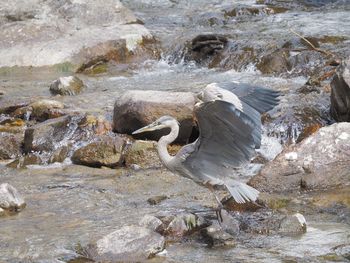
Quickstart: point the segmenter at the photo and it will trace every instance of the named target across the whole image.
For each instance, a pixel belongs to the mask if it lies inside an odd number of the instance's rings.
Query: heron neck
[[[174,122],[171,126],[170,125],[171,130],[169,134],[161,137],[158,143],[158,150],[159,156],[161,160],[165,166],[169,166],[168,165],[174,157],[169,154],[167,149],[167,145],[168,145],[174,141],[178,136],[179,132],[179,128],[178,124]]]

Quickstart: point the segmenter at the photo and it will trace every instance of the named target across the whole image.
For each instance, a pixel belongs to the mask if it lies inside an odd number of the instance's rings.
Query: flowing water
[[[154,214],[166,211],[175,213],[211,207],[215,204],[207,191],[188,181],[161,169],[134,172],[124,169],[95,169],[77,166],[67,162],[61,165],[34,166],[24,170],[15,170],[0,166],[0,183],[7,182],[16,187],[24,195],[28,206],[19,214],[5,217],[0,219],[0,262],[66,262],[76,256],[76,248],[99,238],[122,225],[136,223],[144,214]],[[111,120],[114,101],[123,91],[131,89],[186,91],[198,92],[205,85],[212,82],[233,81],[252,83],[270,87],[284,93],[281,103],[274,112],[275,116],[282,111],[288,114],[293,107],[313,104],[323,111],[329,107],[329,98],[324,93],[307,95],[302,98],[295,91],[308,80],[302,76],[288,78],[264,76],[252,64],[239,72],[233,70],[211,69],[196,66],[195,63],[184,62],[179,51],[179,44],[202,33],[213,33],[228,34],[234,38],[249,42],[253,46],[262,46],[288,39],[291,33],[287,28],[292,28],[305,35],[322,36],[327,35],[350,36],[350,5],[345,1],[309,1],[316,3],[328,3],[314,11],[292,11],[271,15],[243,16],[222,20],[222,10],[232,5],[232,1],[206,0],[185,1],[177,0],[168,1],[158,0],[126,0],[122,2],[134,12],[160,41],[164,54],[160,61],[148,61],[134,68],[95,76],[80,76],[89,88],[78,96],[54,98],[75,110],[102,114]],[[240,242],[235,248],[211,248],[195,243],[177,243],[168,245],[166,255],[158,257],[153,261],[170,262],[291,262],[312,261],[327,262],[331,260],[327,255],[334,253],[332,248],[338,245],[349,243],[350,231],[349,225],[339,221],[336,215],[316,215],[305,211],[309,229],[306,234],[296,237],[256,235]],[[48,86],[57,77],[70,74],[61,70],[43,69],[23,69],[17,68],[0,73],[0,85],[7,96],[3,99],[29,100],[50,96]],[[166,193],[170,198],[155,207],[146,202],[149,197]],[[235,1],[234,5],[256,6],[254,0]],[[277,129],[279,133],[287,129],[282,122],[276,122],[272,129]],[[214,17],[213,22],[208,24],[207,17]],[[297,212],[296,208],[292,208],[288,213]]]

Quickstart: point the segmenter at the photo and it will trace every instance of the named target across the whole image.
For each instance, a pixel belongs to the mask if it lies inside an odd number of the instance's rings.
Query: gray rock
[[[129,134],[138,129],[151,123],[161,116],[168,115],[177,119],[180,124],[180,130],[177,142],[187,142],[190,137],[191,136],[194,124],[192,117],[195,98],[193,94],[189,92],[177,92],[132,90],[124,93],[120,98],[116,100],[114,107],[113,126],[113,130],[116,132]],[[147,132],[134,137],[136,138],[141,139],[148,139],[157,140],[169,131],[165,129],[161,131]]]
[[[334,119],[339,122],[350,122],[350,58],[349,58],[341,64],[338,68],[331,82],[331,113]]]
[[[85,88],[85,86],[82,80],[75,76],[70,76],[66,77],[61,77],[53,82],[50,86],[50,91],[52,95],[76,95],[82,92]]]
[[[149,229],[144,227],[131,225],[133,226],[125,226],[107,235],[99,240],[94,244],[90,245],[86,250],[89,257],[96,261],[120,262],[142,262],[152,257],[163,250],[165,246],[165,240],[160,234],[156,233]]]
[[[121,165],[123,160],[122,155],[123,149],[125,145],[125,140],[118,136],[114,137],[105,136],[101,136],[98,141],[93,142],[75,151],[71,158],[72,162],[76,164],[80,164],[93,167],[99,167],[104,166],[113,168]]]
[[[293,215],[289,215],[282,219],[278,232],[282,234],[301,234],[306,232],[307,230],[307,226],[306,221],[303,215],[299,213],[297,213]]]
[[[236,245],[236,243],[234,237],[230,234],[226,232],[217,224],[214,224],[200,231],[203,237],[209,246],[214,247],[223,246],[227,246],[231,247]]]
[[[172,219],[168,225],[165,230],[166,235],[172,236],[175,237],[182,237],[189,234],[208,226],[208,222],[202,217],[194,214],[180,214],[176,216]]]
[[[0,208],[11,211],[19,211],[23,209],[26,205],[26,204],[23,198],[14,187],[7,183],[4,183],[0,185]]]
[[[240,222],[232,216],[224,209],[222,209],[221,212],[222,221],[221,225],[223,230],[233,236],[237,236],[239,234],[240,230]]]
[[[35,125],[31,127],[26,129],[25,133],[24,142],[24,150],[27,154],[32,151],[36,151],[40,152],[47,151],[47,152],[52,151],[68,143],[70,138],[73,136],[78,128],[78,123],[83,117],[79,115],[73,116],[68,115],[57,118],[51,119]]]
[[[154,231],[158,232],[159,228],[163,225],[163,222],[161,220],[154,216],[149,215],[145,215],[139,222],[139,224],[140,226],[148,228]]]
[[[326,127],[322,128],[318,131],[298,144],[289,146],[272,161],[265,166],[260,172],[249,181],[249,184],[261,191],[270,192],[283,192],[301,189],[321,189],[349,185],[350,179],[350,123],[339,123]]]
[[[124,62],[128,56],[133,56],[139,50],[148,51],[141,44],[147,44],[147,40],[152,38],[150,32],[142,25],[138,24],[135,16],[117,0],[101,0],[84,2],[64,0],[60,1],[49,1],[29,0],[24,3],[22,0],[15,0],[3,4],[0,13],[0,17],[12,17],[0,25],[0,67],[9,66],[43,66],[61,64],[65,67],[76,69],[81,65],[97,58],[106,59],[111,59]],[[147,53],[153,55],[153,50]],[[32,14],[27,16],[22,14]]]
[[[21,150],[23,139],[23,134],[17,134],[1,133],[0,131],[0,160],[10,159],[15,158],[21,155]]]

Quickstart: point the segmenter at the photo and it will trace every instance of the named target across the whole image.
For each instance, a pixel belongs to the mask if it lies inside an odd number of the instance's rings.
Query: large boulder
[[[350,122],[350,58],[345,61],[340,65],[335,74],[332,80],[331,85],[331,113],[334,119],[339,122]]]
[[[23,198],[14,187],[7,183],[4,183],[0,185],[0,209],[11,211],[19,211],[24,208],[26,204]]]
[[[99,63],[100,61],[113,60],[120,62],[126,62],[130,57],[145,56],[154,56],[154,49],[146,47],[152,37],[150,33],[137,19],[130,10],[123,6],[119,0],[73,1],[67,0],[55,1],[27,0],[29,1],[15,0],[2,3],[0,17],[5,19],[0,19],[0,67],[25,66],[36,66],[36,67],[61,64],[66,68],[77,69],[83,65],[92,66],[89,62]]]
[[[152,257],[163,250],[165,246],[165,239],[159,234],[147,228],[134,225],[129,226],[125,226],[103,237],[94,244],[91,244],[86,250],[89,257],[98,262],[142,262]]]
[[[166,115],[172,116],[178,120],[180,124],[180,130],[177,142],[187,142],[192,134],[194,124],[192,116],[195,99],[193,93],[187,92],[150,91],[132,90],[124,93],[120,98],[116,100],[114,107],[113,126],[114,132],[130,134],[134,131],[153,122],[160,117]],[[148,132],[135,136],[135,138],[157,140],[162,136],[170,132],[168,131],[170,130],[164,129],[160,131]]]
[[[315,133],[298,144],[289,146],[272,161],[265,166],[260,172],[249,181],[249,184],[261,191],[272,192],[282,192],[306,189],[323,189],[333,187],[348,185],[350,184],[350,123],[337,123],[330,126],[322,128]]]
[[[80,164],[93,167],[100,167],[104,166],[112,168],[116,167],[121,165],[123,160],[122,156],[122,152],[126,142],[121,137],[117,137],[101,136],[98,141],[93,142],[88,144],[87,145],[76,150],[71,158],[74,164]]]

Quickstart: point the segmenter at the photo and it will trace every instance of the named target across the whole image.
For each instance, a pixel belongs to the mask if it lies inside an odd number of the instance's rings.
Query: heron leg
[[[209,184],[205,185],[207,186],[210,191],[211,191],[214,196],[216,200],[218,205],[216,209],[215,210],[216,215],[219,223],[221,227],[221,222],[222,224],[223,220],[222,216],[221,211],[224,207],[217,195],[215,194],[215,190],[213,186]]]

